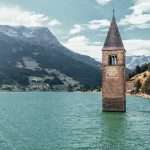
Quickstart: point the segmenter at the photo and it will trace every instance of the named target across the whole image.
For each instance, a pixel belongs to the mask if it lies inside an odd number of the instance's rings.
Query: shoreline
[[[77,92],[90,93],[88,92],[93,93],[99,93],[97,92],[101,93],[101,91],[95,91],[97,90],[89,91],[91,90],[85,91],[64,91],[66,90],[62,91],[64,90],[60,91],[62,90],[58,91],[57,90],[55,91],[56,90],[44,91],[39,90],[27,91],[23,91],[19,90],[13,91],[4,90],[0,90],[0,94],[2,92],[8,92],[12,93],[15,92],[13,93],[18,92],[16,93],[22,92],[20,93],[24,92],[23,93],[31,92],[29,93],[34,92],[59,92],[57,93],[62,92],[69,92],[67,93],[73,92]],[[150,99],[150,95],[142,93],[133,94],[129,93],[126,93],[127,96],[131,96],[142,97],[146,99]]]
[[[142,97],[146,99],[150,99],[150,95],[142,93],[133,94],[127,93],[127,95],[133,96]]]

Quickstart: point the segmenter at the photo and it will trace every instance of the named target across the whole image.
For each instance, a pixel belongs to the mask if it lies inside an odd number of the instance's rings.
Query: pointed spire
[[[113,15],[111,25],[110,25],[106,40],[104,44],[104,48],[103,49],[111,48],[110,49],[116,48],[120,48],[124,49],[123,43],[120,35],[118,27],[116,22],[115,15],[115,11],[113,8]]]
[[[115,9],[113,7],[113,17],[115,17]]]

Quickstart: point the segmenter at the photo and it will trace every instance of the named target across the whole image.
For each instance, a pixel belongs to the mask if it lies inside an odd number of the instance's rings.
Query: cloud
[[[71,50],[77,53],[84,54],[82,55],[87,55],[93,58],[98,61],[101,61],[101,52],[103,45],[103,43],[97,42],[90,42],[90,40],[86,37],[82,35],[80,36],[75,36],[69,39],[64,43],[62,44]],[[123,40],[124,45],[127,52],[126,55],[128,56],[137,55],[141,55],[150,56],[150,40],[136,39],[130,39],[128,40]]]
[[[96,0],[96,2],[100,5],[105,5],[109,3],[110,2],[112,1],[110,0]]]
[[[62,25],[62,23],[56,19],[49,21],[48,25],[52,27],[58,26]]]
[[[43,26],[52,27],[57,26],[61,24],[58,20],[54,19],[55,20],[50,20],[49,17],[43,14],[37,13],[30,11],[25,10],[18,6],[11,7],[1,6],[0,7],[0,23],[1,25],[5,25],[20,26],[20,25],[27,26]]]
[[[92,30],[96,30],[100,28],[105,28],[109,26],[110,25],[110,21],[105,19],[101,19],[103,20],[93,20],[88,23],[88,28]]]
[[[150,28],[150,0],[134,0],[134,4],[131,8],[130,6],[130,10],[132,10],[132,13],[128,15],[127,15],[122,19],[121,20],[119,24],[122,25],[126,25],[131,27],[129,28],[142,28],[142,29],[146,28]]]
[[[128,40],[125,40],[123,41],[126,49],[127,51],[127,55],[131,56],[132,55],[143,55],[150,56],[150,40],[136,39],[132,39]]]
[[[101,51],[102,47],[100,41],[99,43],[95,42],[97,43],[90,43],[90,41],[87,37],[80,35],[82,36],[75,36],[69,39],[64,43],[62,44],[65,46],[75,52],[85,55],[87,55],[94,58],[99,61],[100,61],[101,55]]]
[[[105,19],[100,19],[102,20],[92,20],[85,24],[74,24],[72,28],[69,33],[69,35],[74,35],[82,32],[83,31],[92,30],[96,30],[100,29],[101,32],[105,32],[109,29],[107,28],[110,24],[110,21]]]
[[[85,29],[81,26],[82,25],[77,24],[73,25],[73,28],[71,29],[69,34],[72,35],[79,33],[83,30]]]

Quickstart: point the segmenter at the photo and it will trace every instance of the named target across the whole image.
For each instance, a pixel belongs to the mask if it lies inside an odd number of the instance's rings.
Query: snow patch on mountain
[[[23,57],[22,59],[24,66],[26,69],[35,70],[40,69],[39,64],[37,61],[30,57]]]
[[[140,66],[145,63],[149,63],[150,61],[150,56],[146,56],[142,55],[143,56],[127,56],[126,61],[127,68],[131,69],[135,69],[138,64]]]
[[[26,33],[28,32],[23,32],[22,35],[27,38],[33,38],[34,36],[33,32],[30,32]]]
[[[8,36],[13,37],[17,37],[18,35],[18,33],[14,30],[12,28],[8,28],[2,27],[1,29],[0,27],[0,32]]]
[[[70,86],[68,85],[72,86],[76,86],[80,85],[80,83],[72,78],[66,75],[55,69],[45,69],[46,72],[50,75],[54,74],[62,81],[65,86]]]
[[[24,66],[21,62],[17,62],[16,65],[16,67],[21,69],[25,67]]]

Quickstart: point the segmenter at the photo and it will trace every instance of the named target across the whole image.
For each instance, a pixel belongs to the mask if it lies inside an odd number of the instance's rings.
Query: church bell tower
[[[114,13],[114,10],[113,12],[113,16],[111,24],[109,28],[109,29],[106,40],[105,41],[104,46],[102,50],[102,77],[103,75],[102,84],[102,93],[103,101],[102,103],[103,111],[114,112],[124,112],[126,111],[126,107],[125,84],[125,50],[119,31],[116,21]]]

